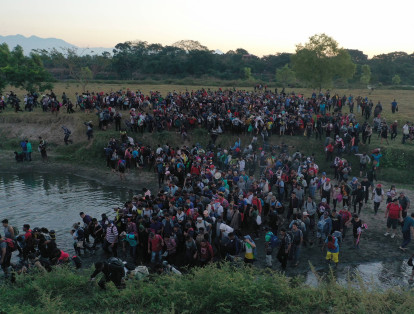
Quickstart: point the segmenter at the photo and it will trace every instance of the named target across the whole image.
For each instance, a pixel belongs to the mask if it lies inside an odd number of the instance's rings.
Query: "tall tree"
[[[371,78],[371,70],[369,65],[365,64],[366,65],[362,65],[361,70],[362,73],[360,79],[361,83],[366,84],[368,84],[370,82]]]
[[[296,73],[298,78],[309,84],[310,86],[322,89],[323,86],[330,87],[332,84],[334,78],[341,78],[346,80],[352,77],[355,71],[355,65],[352,61],[349,53],[344,49],[338,47],[338,43],[332,38],[324,34],[318,34],[309,38],[309,42],[304,45],[300,44],[296,46],[296,53],[291,58],[293,69]]]
[[[4,43],[0,45],[0,94],[5,87],[6,87],[7,83],[6,70],[9,63],[10,55],[10,51],[8,45]]]
[[[293,83],[295,79],[295,72],[290,68],[288,64],[285,64],[285,66],[276,70],[276,81],[282,85],[282,87],[286,87],[289,84]]]

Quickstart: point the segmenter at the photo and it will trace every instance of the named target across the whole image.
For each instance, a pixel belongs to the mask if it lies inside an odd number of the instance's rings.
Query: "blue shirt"
[[[132,247],[133,247],[137,246],[138,242],[136,239],[135,235],[133,234],[127,234],[125,239],[123,240],[129,243],[128,244]]]
[[[402,232],[405,232],[410,231],[410,227],[414,227],[414,219],[409,216],[407,216],[404,220],[403,225]]]

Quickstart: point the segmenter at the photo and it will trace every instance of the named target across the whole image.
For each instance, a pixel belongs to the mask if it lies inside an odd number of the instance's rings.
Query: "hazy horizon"
[[[189,39],[198,41],[212,50],[218,49],[225,52],[242,48],[255,55],[260,56],[284,52],[294,53],[297,44],[308,42],[309,37],[318,33],[325,33],[335,39],[342,48],[361,50],[370,57],[395,51],[414,52],[414,41],[407,39],[405,33],[414,27],[409,2],[401,0],[394,0],[392,5],[369,0],[363,1],[350,0],[345,5],[331,1],[323,0],[306,1],[294,0],[284,3],[269,0],[247,1],[224,1],[212,0],[208,2],[184,0],[139,0],[120,0],[116,2],[108,0],[68,1],[36,0],[2,0],[3,14],[0,20],[0,29],[3,36],[19,34],[29,37],[33,35],[43,38],[58,38],[80,47],[113,47],[120,42],[140,40],[169,46],[176,41]]]

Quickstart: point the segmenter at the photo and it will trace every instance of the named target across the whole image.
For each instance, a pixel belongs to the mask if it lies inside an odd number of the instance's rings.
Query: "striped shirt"
[[[108,242],[112,244],[118,242],[118,231],[116,226],[112,225],[110,228],[109,225],[106,231],[106,237],[105,237]]]

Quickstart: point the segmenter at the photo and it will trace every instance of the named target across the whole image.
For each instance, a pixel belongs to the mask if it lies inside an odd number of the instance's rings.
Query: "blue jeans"
[[[151,262],[152,264],[156,264],[157,262],[161,262],[161,251],[156,252],[152,251],[151,254]]]
[[[404,248],[410,243],[411,239],[411,231],[410,229],[407,231],[403,232],[403,241],[401,247]]]
[[[313,199],[315,196],[316,187],[312,187],[314,186],[310,187],[309,188],[309,194]]]
[[[293,255],[292,257],[292,261],[295,265],[299,260],[300,254],[300,247],[301,249],[300,245],[293,245],[294,251],[292,255]]]

